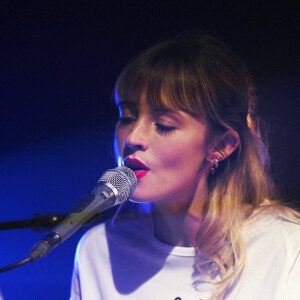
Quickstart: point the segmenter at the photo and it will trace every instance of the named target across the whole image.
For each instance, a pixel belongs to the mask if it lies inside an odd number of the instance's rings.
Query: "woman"
[[[300,218],[298,213],[274,200],[273,188],[268,173],[268,153],[262,140],[255,111],[255,94],[251,77],[243,63],[221,42],[210,36],[189,35],[156,44],[133,60],[120,75],[115,88],[115,100],[120,112],[120,118],[116,126],[115,148],[119,165],[124,165],[134,170],[139,182],[129,204],[131,209],[120,209],[111,223],[96,226],[86,234],[77,250],[72,289],[72,299],[224,299],[299,299],[300,259]]]

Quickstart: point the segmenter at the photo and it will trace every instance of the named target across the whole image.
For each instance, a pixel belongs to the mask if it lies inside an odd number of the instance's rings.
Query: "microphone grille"
[[[109,183],[116,189],[118,193],[116,201],[116,205],[124,202],[127,201],[132,194],[137,184],[137,179],[133,171],[125,166],[121,166],[114,169],[107,170],[102,176],[99,180],[98,182],[102,182]]]

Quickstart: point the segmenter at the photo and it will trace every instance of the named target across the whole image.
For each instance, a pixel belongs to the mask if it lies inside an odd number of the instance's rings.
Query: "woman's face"
[[[179,110],[154,109],[149,107],[143,98],[138,104],[126,102],[121,100],[119,104],[120,118],[116,126],[116,150],[120,160],[119,162],[129,167],[134,170],[138,178],[138,184],[131,199],[138,202],[160,202],[179,207],[186,204],[194,199],[195,195],[204,188],[200,185],[204,183],[209,170],[209,165],[205,159],[207,154],[207,146],[206,142],[207,130],[207,123],[202,119],[198,119],[183,111]]]

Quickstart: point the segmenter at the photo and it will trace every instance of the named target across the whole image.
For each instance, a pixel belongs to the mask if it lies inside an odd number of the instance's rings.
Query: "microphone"
[[[137,179],[133,171],[125,166],[121,166],[114,169],[107,170],[98,181],[94,190],[80,201],[75,206],[58,225],[53,228],[49,234],[35,245],[28,256],[28,260],[32,262],[47,255],[57,246],[63,242],[73,234],[76,232],[97,215],[105,210],[128,200],[136,187],[137,183]]]

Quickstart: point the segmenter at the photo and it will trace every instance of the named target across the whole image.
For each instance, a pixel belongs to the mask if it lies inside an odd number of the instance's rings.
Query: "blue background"
[[[30,219],[34,213],[41,213],[45,212],[63,214],[69,210],[84,196],[92,189],[103,171],[114,166],[114,161],[112,157],[111,137],[103,128],[96,128],[92,130],[88,130],[43,142],[36,145],[22,148],[2,155],[0,162],[1,167],[0,174],[1,221],[6,221]],[[0,284],[4,299],[67,299],[69,295],[69,288],[72,271],[72,267],[76,245],[80,237],[88,228],[84,228],[51,252],[48,256],[37,261],[0,275]],[[45,234],[38,234],[29,228],[20,230],[0,231],[1,239],[0,255],[2,267],[26,258],[34,244],[40,240]],[[112,212],[108,211],[99,221],[105,220]]]

